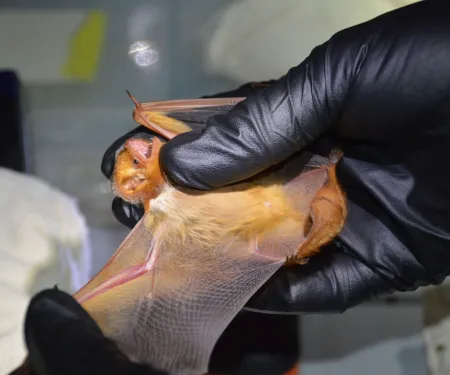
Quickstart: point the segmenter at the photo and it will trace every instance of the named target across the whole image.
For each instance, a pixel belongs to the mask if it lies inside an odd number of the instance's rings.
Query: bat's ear
[[[151,105],[139,103],[133,95],[128,90],[127,93],[135,105],[133,116],[135,121],[158,134],[159,135],[169,140],[182,133],[191,131],[192,129],[182,122],[172,118],[154,110],[152,110]]]
[[[299,248],[295,263],[302,263],[297,260],[307,259],[319,251],[321,247],[330,241],[339,234],[344,225],[347,214],[346,201],[344,194],[338,183],[336,175],[336,164],[339,160],[340,156],[336,157],[333,153],[330,157],[330,164],[305,173],[296,178],[286,185],[286,191],[288,196],[292,201],[293,206],[305,217],[305,239]]]
[[[152,146],[153,142],[150,142],[146,140],[137,138],[131,138],[126,141],[125,147],[128,151],[135,161],[144,164],[152,155]]]
[[[153,137],[152,141],[150,142],[144,139],[134,138],[129,139],[126,143],[126,147],[133,159],[133,163],[140,167],[145,167],[152,172],[151,174],[156,180],[156,176],[160,176],[160,173],[158,173],[159,167],[159,155],[163,142],[156,137]]]

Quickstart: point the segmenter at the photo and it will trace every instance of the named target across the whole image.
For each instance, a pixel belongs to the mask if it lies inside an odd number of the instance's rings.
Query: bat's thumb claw
[[[330,154],[329,157],[330,163],[333,164],[337,164],[339,161],[343,156],[343,151],[339,149],[333,149]]]

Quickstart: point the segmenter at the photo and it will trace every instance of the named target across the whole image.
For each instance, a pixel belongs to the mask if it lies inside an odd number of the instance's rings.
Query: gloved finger
[[[103,155],[103,159],[101,165],[101,169],[106,178],[110,178],[114,169],[115,155],[116,151],[124,144],[126,140],[135,135],[141,133],[145,133],[153,135],[155,133],[142,126],[138,126],[138,127],[120,137],[110,145]],[[202,98],[211,98],[244,96],[244,97],[256,91],[273,83],[275,81],[267,81],[263,82],[252,82],[244,84],[236,89],[220,93],[219,94],[203,96]]]
[[[250,95],[256,91],[267,87],[273,84],[276,80],[268,80],[270,81],[250,82],[246,83],[242,85],[235,89],[219,93],[212,95],[205,95],[201,98],[210,98],[233,97],[246,97]]]
[[[112,210],[115,217],[119,222],[129,228],[133,228],[143,215],[144,213],[143,207],[138,206],[128,203],[117,197],[112,201]],[[143,126],[139,126],[118,139],[105,151],[101,165],[101,169],[106,178],[110,179],[114,169],[116,152],[118,151],[129,138],[140,133],[144,133],[153,135],[155,134]],[[203,98],[225,97],[246,96],[255,91],[272,83],[270,82],[252,83],[254,82],[245,84],[234,90],[229,91],[210,96],[204,96]]]
[[[112,210],[115,217],[120,223],[126,226],[131,229],[136,225],[138,221],[142,218],[144,214],[144,210],[143,206],[139,206],[126,202],[122,199],[118,197],[113,199],[112,206]]]
[[[234,107],[230,112],[212,117],[207,120],[205,129],[182,134],[173,139],[161,148],[160,161],[163,171],[177,184],[203,190],[207,190],[243,180],[285,159],[298,150],[302,142],[298,143],[298,138],[307,142],[313,141],[296,126],[298,122],[289,97],[287,93],[287,79],[285,78],[269,88],[255,92],[245,100]]]
[[[360,29],[356,28],[337,34],[324,44],[314,49],[309,57],[299,65],[289,71],[287,75],[274,82],[269,87],[254,92],[227,113],[208,118],[205,130],[181,134],[162,147],[160,157],[161,167],[172,180],[180,185],[203,190],[208,190],[245,180],[282,161],[316,140],[337,121],[350,89],[367,55],[367,46],[361,43],[358,37]]]
[[[155,371],[149,371],[148,367],[131,363],[119,350],[116,345],[105,337],[97,325],[88,314],[70,295],[56,289],[42,291],[31,300],[27,313],[25,323],[25,335],[31,367],[36,375],[70,375],[135,374],[157,375],[162,373]]]
[[[312,258],[306,265],[298,266],[285,266],[267,282],[252,298],[246,305],[245,309],[277,313],[307,313],[342,312],[376,296],[393,292],[395,289],[391,283],[382,277],[362,261],[341,251],[334,246],[330,246],[321,253]]]

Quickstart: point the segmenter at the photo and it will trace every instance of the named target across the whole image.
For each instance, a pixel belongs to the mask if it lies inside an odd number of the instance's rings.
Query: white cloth
[[[210,72],[221,75],[242,83],[277,78],[287,73],[290,68],[299,64],[309,55],[313,48],[326,41],[335,33],[343,29],[361,23],[391,10],[419,1],[417,0],[304,0],[242,0],[234,2],[209,23],[211,30],[208,34],[212,34],[206,45],[205,66]]]
[[[91,257],[88,236],[88,231],[84,216],[80,213],[75,200],[35,177],[6,169],[0,168],[0,374],[7,374],[19,365],[27,354],[23,338],[23,320],[31,295],[42,289],[52,287],[57,284],[60,289],[72,293],[86,283],[90,275]]]

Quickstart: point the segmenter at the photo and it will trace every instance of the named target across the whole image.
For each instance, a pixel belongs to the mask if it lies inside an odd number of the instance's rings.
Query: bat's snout
[[[142,173],[135,173],[137,174],[133,174],[130,176],[125,177],[122,183],[123,186],[126,190],[135,191],[146,181],[146,176]]]

